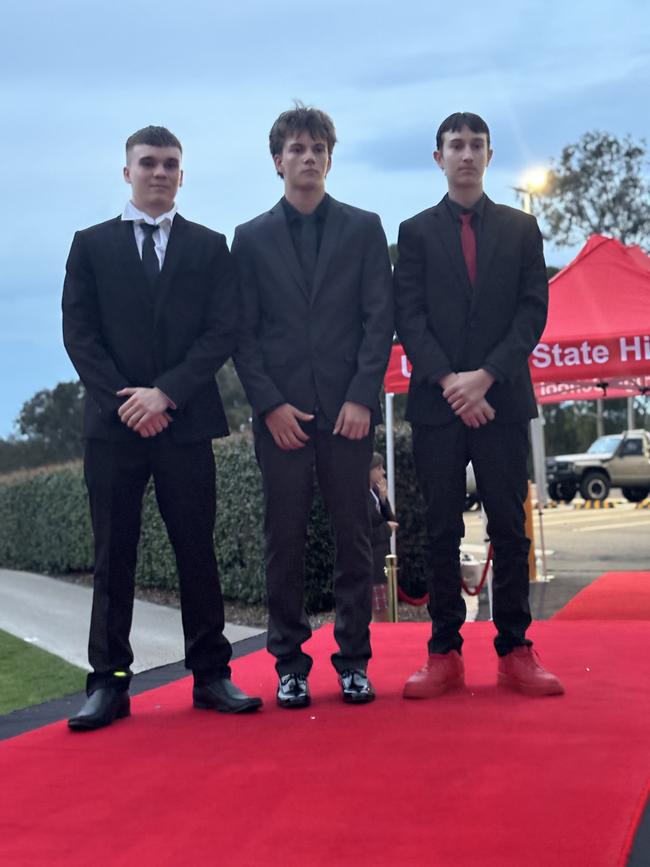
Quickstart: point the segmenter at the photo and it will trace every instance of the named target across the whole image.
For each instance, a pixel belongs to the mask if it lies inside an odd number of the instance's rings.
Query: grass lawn
[[[85,689],[86,672],[56,656],[0,630],[0,715]]]

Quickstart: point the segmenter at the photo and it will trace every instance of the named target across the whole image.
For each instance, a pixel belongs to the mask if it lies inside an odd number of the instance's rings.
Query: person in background
[[[389,618],[386,567],[386,557],[390,552],[391,535],[399,527],[388,498],[388,490],[382,454],[374,452],[371,460],[369,479],[370,483],[369,498],[371,529],[371,539],[373,555],[372,618],[375,622],[386,622]]]

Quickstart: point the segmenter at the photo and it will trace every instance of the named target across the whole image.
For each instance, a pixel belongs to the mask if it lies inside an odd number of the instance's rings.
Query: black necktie
[[[301,247],[303,271],[310,292],[312,291],[318,253],[318,240],[317,223],[315,214],[310,214],[302,217],[301,236]]]
[[[153,238],[153,233],[160,227],[157,225],[153,225],[142,221],[141,226],[144,232],[144,237],[142,249],[142,260],[145,272],[151,286],[155,284],[160,273],[160,266]]]

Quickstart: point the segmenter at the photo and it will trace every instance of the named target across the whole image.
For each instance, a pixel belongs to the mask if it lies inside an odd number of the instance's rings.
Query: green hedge
[[[44,573],[91,572],[93,567],[92,537],[82,465],[75,463],[0,479],[0,566]],[[215,541],[225,597],[251,603],[263,602],[265,597],[263,550],[263,508],[260,476],[249,435],[235,435],[215,443],[218,503]],[[399,551],[402,585],[413,595],[422,589],[424,528],[421,501],[416,487],[410,449],[410,432],[405,428],[398,428],[396,438],[397,514],[400,522]],[[136,580],[140,586],[168,589],[178,588],[173,555],[150,484],[145,497]],[[320,495],[316,492],[309,529],[306,565],[306,604],[310,611],[327,610],[332,605],[331,578],[334,555],[329,522]],[[380,429],[377,439],[377,449],[383,450],[385,437]]]

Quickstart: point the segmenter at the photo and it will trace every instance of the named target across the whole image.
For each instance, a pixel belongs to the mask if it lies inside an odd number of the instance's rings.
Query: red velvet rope
[[[427,593],[419,599],[415,599],[409,596],[398,585],[398,596],[399,600],[413,606],[418,607],[427,604],[429,598],[429,594]]]
[[[487,559],[485,563],[480,581],[475,589],[470,589],[462,578],[461,579],[462,586],[467,595],[472,596],[478,596],[485,583],[490,565],[493,558],[493,547],[491,542],[488,547]]]
[[[486,581],[489,567],[493,557],[493,548],[490,542],[488,549],[487,559],[483,569],[482,575],[479,583],[475,589],[470,589],[461,576],[462,588],[470,596],[478,596]],[[399,600],[413,606],[418,607],[427,604],[429,600],[429,594],[427,593],[423,596],[417,599],[409,596],[398,585],[398,596]]]

